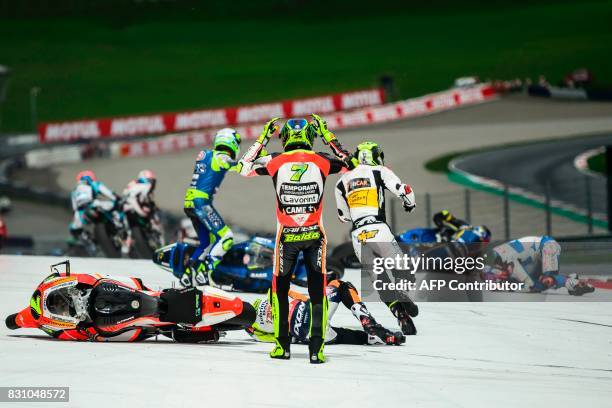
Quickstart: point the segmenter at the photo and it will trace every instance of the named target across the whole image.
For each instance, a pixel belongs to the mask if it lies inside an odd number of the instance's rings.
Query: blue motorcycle
[[[399,243],[414,244],[421,244],[441,242],[438,236],[437,230],[433,228],[414,228],[408,230],[401,234],[396,237],[396,239]]]
[[[255,236],[246,241],[235,244],[225,255],[220,263],[212,274],[212,279],[214,283],[222,287],[245,292],[264,293],[271,287],[273,272],[273,259],[275,240],[268,238]],[[182,276],[191,256],[195,250],[196,246],[184,243],[179,242],[157,249],[153,257],[153,262],[171,273],[178,278]],[[292,283],[302,287],[307,287],[307,275],[303,257],[300,253],[292,274]],[[327,280],[340,279],[344,276],[344,267],[338,262],[331,258],[326,261]]]

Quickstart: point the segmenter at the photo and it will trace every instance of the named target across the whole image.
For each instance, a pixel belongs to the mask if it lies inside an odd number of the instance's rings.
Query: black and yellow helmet
[[[287,121],[280,132],[280,136],[284,150],[307,149],[312,149],[316,133],[313,127],[309,124],[307,120],[303,118],[292,118]]]
[[[454,217],[452,213],[450,211],[446,210],[442,210],[440,213],[442,214],[444,221],[451,221]]]
[[[382,149],[376,142],[366,141],[359,144],[354,154],[355,158],[361,164],[374,166],[379,165],[384,165],[384,154]]]

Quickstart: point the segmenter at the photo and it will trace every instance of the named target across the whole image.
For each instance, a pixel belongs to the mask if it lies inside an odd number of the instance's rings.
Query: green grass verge
[[[589,170],[602,174],[606,174],[606,157],[605,153],[601,153],[590,157],[587,161],[587,165]]]
[[[424,166],[429,171],[437,173],[449,173],[449,163],[454,159],[464,154],[467,154],[473,151],[466,151],[464,152],[453,152],[432,158],[425,163]]]
[[[120,6],[110,11],[120,17],[110,20],[104,16],[0,19],[0,63],[11,67],[12,75],[2,115],[1,131],[23,131],[31,129],[29,91],[34,85],[42,89],[38,99],[39,120],[43,121],[214,107],[321,94],[377,85],[379,75],[386,73],[395,76],[400,98],[420,95],[448,87],[457,76],[478,75],[485,78],[535,77],[542,72],[552,79],[560,78],[575,67],[586,66],[592,70],[595,77],[604,80],[612,76],[612,32],[608,27],[612,17],[612,1],[549,1],[539,4],[527,1],[501,2],[476,1],[431,3],[421,2],[411,10],[411,2],[394,2],[394,8],[372,10],[373,4],[356,0],[354,11],[364,9],[372,12],[343,12],[349,5],[335,7],[321,2],[278,2],[274,3],[317,5],[294,17],[286,12],[265,16],[265,8],[250,15],[219,15],[208,19],[204,11],[186,17],[180,12],[143,18],[122,14]]]

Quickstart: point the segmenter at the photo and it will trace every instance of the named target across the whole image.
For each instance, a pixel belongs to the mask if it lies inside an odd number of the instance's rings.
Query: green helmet
[[[292,118],[287,121],[281,130],[280,135],[284,150],[305,149],[312,149],[316,133],[313,127],[309,124],[307,120],[302,118]]]
[[[384,154],[381,147],[377,143],[369,141],[366,141],[359,144],[354,154],[355,158],[358,160],[359,164],[369,165],[373,166],[380,165],[384,165]]]
[[[225,128],[218,131],[215,136],[213,142],[213,149],[217,151],[223,151],[228,153],[234,160],[238,157],[240,150],[241,137],[239,133],[234,129],[230,128]]]

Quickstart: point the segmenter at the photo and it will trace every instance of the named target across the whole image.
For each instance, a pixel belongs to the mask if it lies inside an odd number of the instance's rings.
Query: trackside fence
[[[445,209],[474,225],[485,225],[491,230],[493,239],[506,239],[537,235],[548,235],[559,238],[568,237],[604,235],[609,234],[606,216],[606,197],[602,182],[589,176],[583,178],[564,181],[556,184],[548,183],[519,187],[503,185],[492,188],[477,186],[438,193],[427,193],[417,196],[417,208],[410,214],[404,212],[398,200],[389,199],[389,223],[396,234],[412,228],[433,226],[432,217],[438,211]]]

